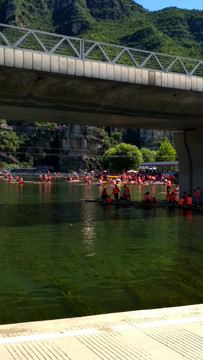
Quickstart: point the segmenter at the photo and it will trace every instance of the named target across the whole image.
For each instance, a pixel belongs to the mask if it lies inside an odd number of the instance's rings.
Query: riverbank
[[[202,346],[203,338],[202,330],[203,320],[203,304],[196,305],[148,310],[124,312],[75,318],[5,325],[0,326],[1,337],[0,340],[0,357],[2,360],[19,359],[24,360],[35,359],[51,360],[49,359],[80,360],[107,360],[139,360],[202,360],[203,356],[203,350]]]

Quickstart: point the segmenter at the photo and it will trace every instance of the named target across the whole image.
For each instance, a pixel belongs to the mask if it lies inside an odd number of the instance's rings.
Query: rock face
[[[82,170],[88,169],[93,170],[97,168],[99,164],[98,165],[99,158],[104,151],[104,130],[99,128],[95,128],[90,126],[72,125],[71,124],[63,127],[63,131],[61,131],[60,135],[59,146],[60,150],[59,157],[59,167],[61,171]]]
[[[138,146],[138,148],[147,147],[151,150],[157,150],[160,140],[161,140],[165,137],[166,137],[170,140],[169,141],[173,143],[173,132],[171,131],[159,130],[136,129],[122,129],[122,134],[123,140],[124,142],[132,144]]]
[[[59,166],[60,170],[65,172],[73,170],[75,171],[88,169],[89,170],[94,170],[100,166],[99,159],[106,149],[105,146],[104,135],[105,133],[103,129],[88,126],[70,125],[66,125],[60,133],[59,148]],[[135,145],[139,147],[147,147],[153,150],[157,150],[159,141],[165,137],[169,138],[173,143],[173,133],[168,131],[133,129],[126,129],[124,128],[120,129],[116,128],[115,131],[121,130],[122,136],[121,141]]]

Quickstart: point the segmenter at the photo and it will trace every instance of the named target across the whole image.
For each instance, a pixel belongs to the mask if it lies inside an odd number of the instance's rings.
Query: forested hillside
[[[113,43],[150,50],[190,57],[202,58],[203,49],[203,11],[193,10],[184,10],[176,8],[167,8],[160,11],[152,12],[147,11],[137,3],[131,0],[27,0],[0,0],[0,21],[3,23],[15,24],[15,25],[55,32],[67,35],[80,36],[89,39],[93,39],[104,42]]]

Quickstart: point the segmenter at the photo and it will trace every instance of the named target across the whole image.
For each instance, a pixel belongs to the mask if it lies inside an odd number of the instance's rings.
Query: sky
[[[168,7],[174,7],[186,9],[194,9],[203,10],[203,0],[135,0],[135,2],[142,6],[146,9],[152,11],[154,11],[162,9]]]

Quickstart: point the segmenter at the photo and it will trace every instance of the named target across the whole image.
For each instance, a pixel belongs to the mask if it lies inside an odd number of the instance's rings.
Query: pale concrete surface
[[[203,360],[203,304],[172,308],[126,312],[69,319],[5,325],[0,326],[0,360],[7,360],[102,360]]]
[[[203,77],[191,76],[181,74],[141,69],[115,64],[110,64],[94,61],[80,60],[56,55],[45,54],[28,50],[22,50],[0,46],[0,107],[2,119],[36,122],[36,117],[41,121],[83,124],[94,126],[134,127],[140,128],[174,130],[195,129],[203,128]]]
[[[189,76],[185,74],[171,73],[166,73],[156,70],[139,69],[132,67],[122,65],[105,63],[93,61],[76,59],[53,54],[51,55],[28,50],[22,50],[1,46],[0,47],[0,65],[11,67],[44,71],[71,75],[101,78],[102,79],[117,81],[130,82],[141,84],[174,88],[174,89],[191,90],[201,92],[203,92],[203,78],[194,76]]]

